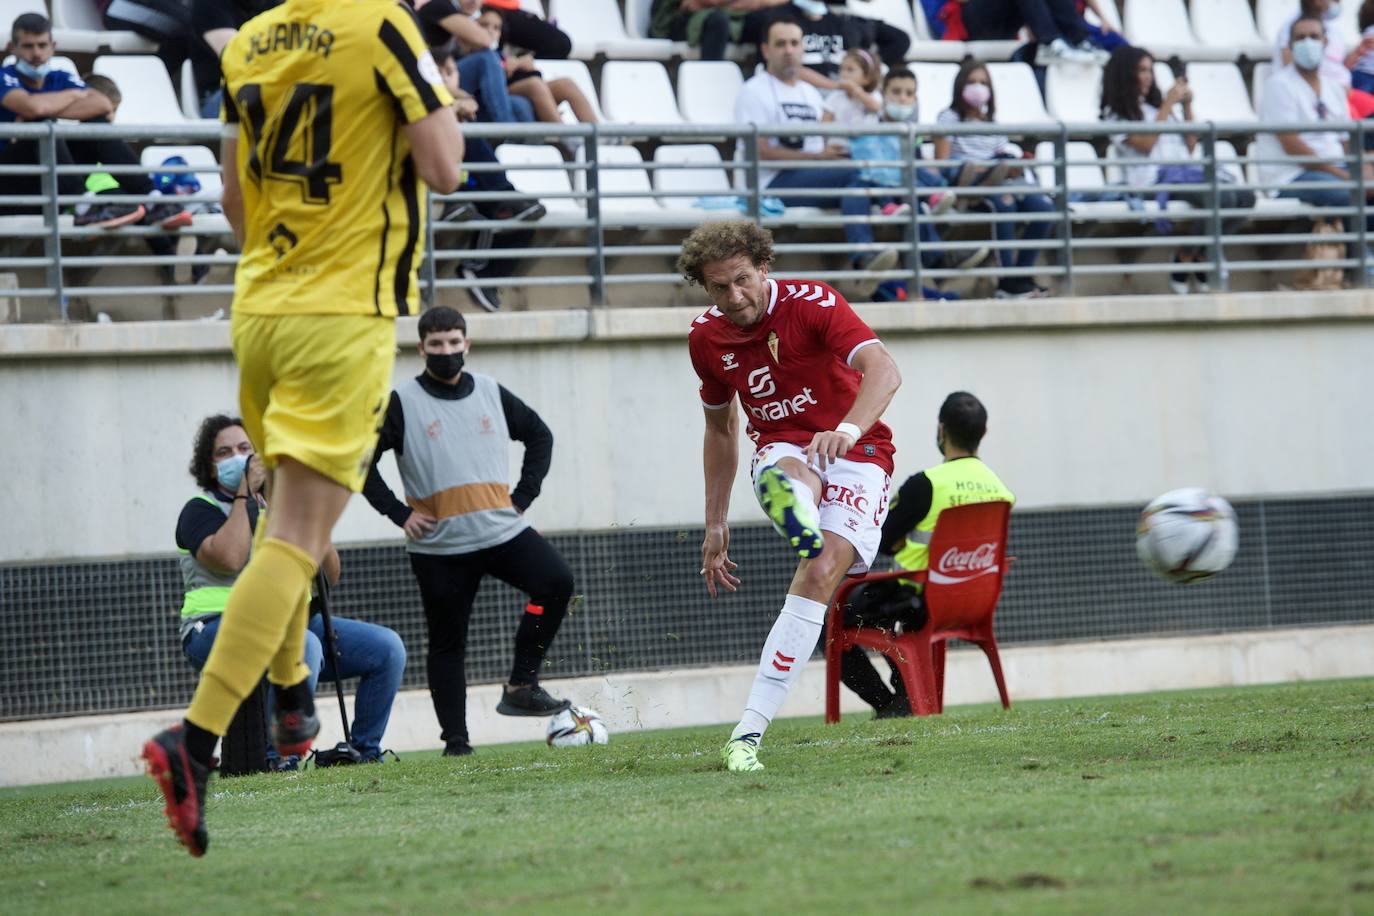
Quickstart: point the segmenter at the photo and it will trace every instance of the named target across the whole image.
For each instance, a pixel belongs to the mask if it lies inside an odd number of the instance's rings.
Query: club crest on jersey
[[[776,331],[770,331],[767,341],[767,345],[773,360],[775,363],[779,363],[779,339]]]
[[[730,353],[726,353],[721,356],[724,370],[731,370],[739,368],[739,364],[736,360],[736,354],[732,352]]]

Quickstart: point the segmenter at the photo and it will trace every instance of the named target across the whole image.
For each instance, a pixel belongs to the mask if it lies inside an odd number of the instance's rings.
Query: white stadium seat
[[[1262,37],[1256,27],[1249,0],[1194,0],[1189,9],[1193,34],[1200,44],[1226,51],[1233,57],[1240,53],[1262,58],[1268,57],[1273,42]]]
[[[661,206],[671,210],[694,209],[695,198],[703,196],[734,196],[717,147],[709,144],[660,145],[654,154],[654,163],[679,165],[683,168],[657,169],[653,171],[653,185],[660,193],[676,192],[685,196],[658,199]]]
[[[1256,0],[1255,17],[1259,34],[1269,47],[1269,53],[1266,58],[1270,57],[1279,32],[1291,16],[1298,11],[1298,3],[1293,0]]]
[[[1193,112],[1196,121],[1239,122],[1250,123],[1257,120],[1250,96],[1238,69],[1234,64],[1219,62],[1194,62],[1187,65],[1187,76],[1194,93]],[[1173,84],[1173,74],[1165,63],[1156,62],[1154,70],[1156,81],[1162,93],[1166,93]]]
[[[1070,141],[1065,145],[1068,163],[1067,182],[1070,192],[1092,192],[1102,190],[1105,186],[1102,168],[1095,149],[1090,142],[1083,141]],[[1036,165],[1035,169],[1041,188],[1052,188],[1056,185],[1054,160],[1055,156],[1055,144],[1051,141],[1042,141],[1035,146],[1035,159],[1047,164]]]
[[[907,34],[913,48],[917,40],[911,0],[847,0],[845,11],[852,15],[881,21],[900,29]]]
[[[652,188],[639,151],[633,145],[599,146],[598,151],[598,184],[601,212],[613,221],[634,222],[636,217],[643,218],[647,216],[650,222],[661,220],[664,211],[652,196]],[[586,173],[578,173],[576,183],[579,190],[586,187]],[[577,161],[585,162],[585,148],[578,151]],[[614,197],[605,195],[629,193],[637,196]]]
[[[1094,122],[1099,120],[1101,101],[1102,67],[1092,64],[1069,64],[1059,63],[1046,67],[1045,92],[1047,108],[1054,117],[1067,122]],[[999,117],[1008,119],[999,109]]]
[[[673,42],[665,39],[631,38],[626,32],[620,9],[615,0],[550,0],[549,18],[572,39],[573,45],[571,57],[590,61],[599,52],[613,58],[667,60],[673,55]]]
[[[1257,115],[1260,111],[1264,88],[1273,71],[1272,64],[1266,61],[1255,64],[1251,78],[1252,87],[1251,92],[1251,99],[1253,108]]]
[[[564,159],[560,152],[551,145],[526,145],[506,143],[497,147],[495,153],[499,162],[507,167],[507,178],[520,193],[538,196],[550,216],[586,217],[582,201],[567,197],[544,196],[556,194],[569,194],[574,190],[568,173],[563,167]],[[516,166],[536,166],[537,168],[521,169]]]
[[[1233,179],[1239,183],[1245,181],[1243,169],[1238,160],[1239,156],[1233,144],[1226,140],[1217,140],[1215,150],[1218,166],[1223,172],[1230,174]],[[1202,145],[1198,144],[1199,156],[1202,152]]]
[[[1046,111],[1037,80],[1030,65],[1020,62],[994,62],[988,64],[989,75],[997,100],[997,117],[999,121],[1014,124],[1031,124],[1054,123],[1055,119]]]
[[[188,121],[181,109],[164,65],[159,58],[149,55],[107,55],[96,58],[92,72],[109,77],[119,86],[123,99],[114,117],[114,124],[183,124]]]
[[[534,64],[546,81],[562,78],[571,79],[583,93],[592,107],[599,121],[605,120],[596,89],[589,70],[584,62],[579,60],[555,60],[537,59]],[[576,123],[574,117],[569,123]],[[565,121],[569,120],[565,115]]]
[[[658,61],[628,61],[614,60],[604,63],[601,74],[601,98],[608,122],[622,124],[676,124],[683,123],[667,71]]]
[[[130,31],[106,30],[93,0],[52,0],[51,20],[53,24],[55,42],[66,50],[90,53],[150,53],[157,50],[158,44]]]
[[[953,63],[913,61],[908,65],[917,78],[917,90],[920,121],[924,123],[933,123],[940,112],[950,107],[953,95],[953,85],[959,69],[958,65]]]
[[[679,65],[677,77],[677,98],[682,117],[686,122],[700,124],[726,124],[734,122],[734,107],[736,98],[743,84],[743,77],[739,66],[730,61],[685,61]]]
[[[1125,6],[1124,34],[1132,44],[1147,48],[1154,54],[1165,57],[1176,54],[1186,59],[1234,59],[1235,51],[1229,48],[1214,48],[1199,43],[1193,33],[1183,0],[1134,0]]]
[[[215,155],[208,147],[196,145],[191,146],[154,145],[143,148],[140,158],[141,164],[146,167],[155,169],[172,156],[180,156],[186,160],[188,166],[206,166],[206,170],[194,172],[201,185],[201,194],[213,194],[217,196],[222,192],[222,172]]]

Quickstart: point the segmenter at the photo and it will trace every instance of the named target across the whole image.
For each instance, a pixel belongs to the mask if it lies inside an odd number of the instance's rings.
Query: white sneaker
[[[1038,47],[1035,60],[1036,66],[1048,66],[1056,63],[1087,64],[1095,63],[1095,57],[1091,54],[1080,50],[1071,46],[1061,38],[1046,44],[1042,44]]]

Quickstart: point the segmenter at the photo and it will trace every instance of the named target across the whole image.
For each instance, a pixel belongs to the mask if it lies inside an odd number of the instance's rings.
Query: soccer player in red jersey
[[[721,221],[700,225],[684,242],[677,267],[688,280],[701,285],[715,304],[694,321],[688,339],[706,419],[704,449],[706,524],[701,573],[710,594],[738,589],[737,564],[728,558],[727,508],[738,461],[738,398],[748,417],[747,431],[756,448],[751,467],[756,495],[773,525],[801,558],[780,614],[769,634],[743,716],[721,756],[731,771],[760,770],[756,752],[762,736],[816,646],[830,600],[844,575],[867,572],[877,550],[887,506],[894,451],[889,428],[879,420],[901,383],[899,370],[881,341],[832,287],[815,281],[771,279],[768,275],[774,249],[770,232],[746,221]]]

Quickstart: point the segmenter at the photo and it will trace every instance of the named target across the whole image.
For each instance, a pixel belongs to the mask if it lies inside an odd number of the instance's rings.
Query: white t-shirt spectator
[[[1350,73],[1344,63],[1347,52],[1346,43],[1336,20],[1324,21],[1327,41],[1321,72],[1323,77],[1344,87],[1349,88],[1351,82]],[[1282,52],[1289,49],[1291,29],[1300,17],[1301,13],[1296,13],[1287,19],[1275,37],[1275,45],[1272,63],[1276,70],[1283,66]]]
[[[1314,91],[1292,64],[1275,71],[1266,84],[1259,112],[1260,123],[1319,123],[1323,121],[1347,121],[1348,117],[1344,88],[1322,76],[1319,81],[1320,94]],[[1317,157],[1333,162],[1343,161],[1346,157],[1344,132],[1307,130],[1299,133],[1300,139],[1309,146]],[[1270,184],[1285,184],[1291,182],[1309,166],[1279,162],[1259,167],[1260,182]],[[1275,133],[1259,133],[1256,139],[1255,153],[1257,158],[1286,159],[1286,155]]]
[[[1014,150],[1007,136],[998,134],[982,134],[978,135],[950,135],[951,146],[950,159],[967,160],[978,162],[987,162],[1000,157],[1004,154],[1014,154]],[[951,108],[943,110],[937,117],[937,125],[962,124],[959,114]],[[979,124],[986,122],[970,121]]]
[[[1184,134],[1159,134],[1149,154],[1139,151],[1128,143],[1129,133],[1111,135],[1111,141],[1116,158],[1121,161],[1125,180],[1128,185],[1134,187],[1147,186],[1156,183],[1159,166],[1157,160],[1174,163],[1191,158]],[[1158,108],[1141,101],[1142,121],[1127,121],[1113,114],[1106,120],[1116,123],[1156,123]],[[1167,123],[1178,124],[1183,123],[1176,115],[1170,114]]]
[[[1360,55],[1351,70],[1369,74],[1374,74],[1374,52],[1367,52]],[[1365,39],[1374,37],[1374,24],[1364,30],[1361,37]]]
[[[819,91],[810,84],[801,81],[789,86],[765,71],[757,74],[745,82],[736,100],[735,122],[741,124],[771,125],[793,123],[818,123],[823,119],[824,103]],[[825,138],[817,134],[794,137],[776,137],[760,138],[770,147],[782,146],[809,153],[821,153],[825,147]],[[759,179],[761,186],[767,188],[780,171],[760,164]],[[743,159],[743,141],[738,141],[737,146]]]

